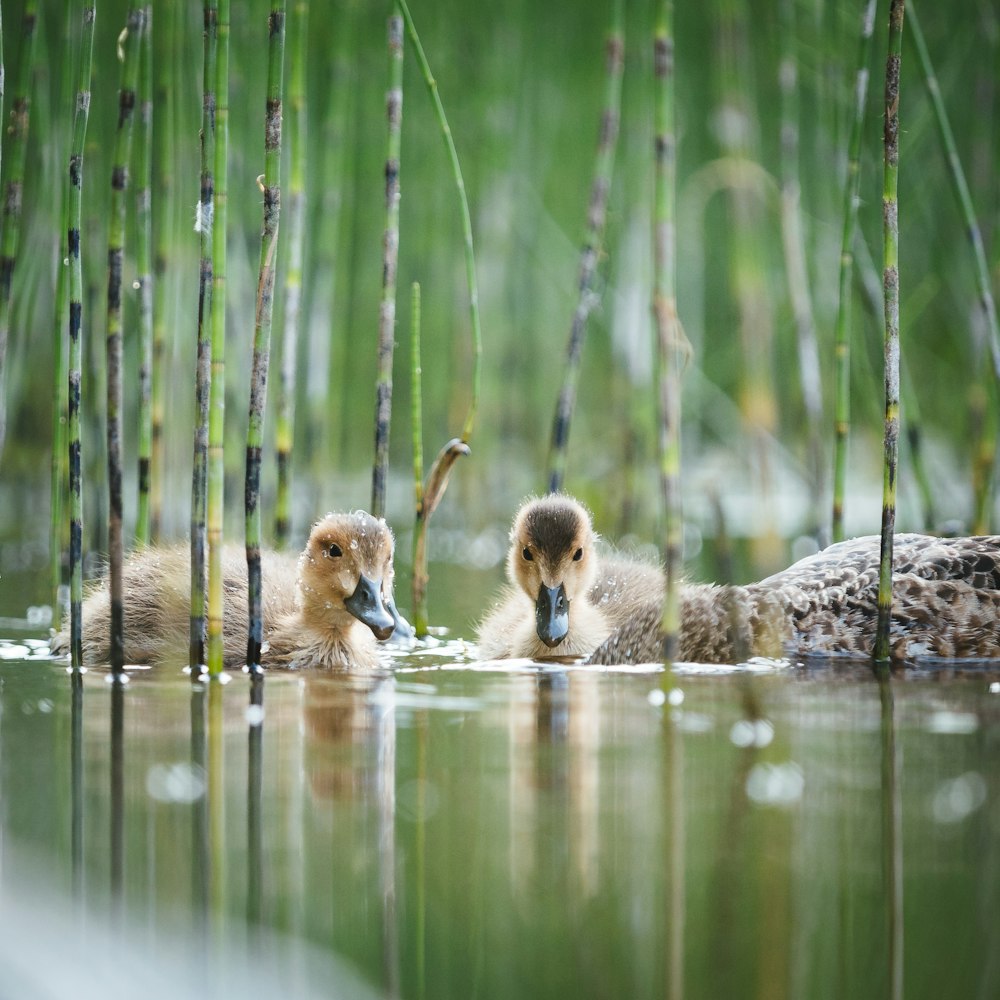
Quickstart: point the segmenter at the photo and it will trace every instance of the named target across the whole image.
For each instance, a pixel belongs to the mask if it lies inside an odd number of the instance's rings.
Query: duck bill
[[[535,606],[536,630],[538,636],[545,645],[551,648],[556,646],[564,640],[569,630],[569,604],[564,587],[561,583],[558,587],[547,587],[543,584],[539,590]]]
[[[387,639],[392,633],[396,624],[394,618],[386,608],[381,595],[381,581],[374,581],[361,574],[356,590],[344,603],[348,611],[371,630],[376,637],[381,640]]]

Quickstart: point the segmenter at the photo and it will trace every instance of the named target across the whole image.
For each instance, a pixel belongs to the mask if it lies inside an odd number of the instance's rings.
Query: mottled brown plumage
[[[662,660],[661,619],[664,578],[658,566],[600,556],[586,510],[566,496],[528,501],[515,518],[508,564],[509,585],[499,606],[480,625],[480,652],[489,657],[563,655],[585,657],[587,662],[605,665],[654,662]],[[833,545],[764,580],[743,586],[684,584],[681,595],[680,661],[730,664],[754,656],[780,657],[813,654],[871,654],[877,617],[879,537],[869,536]],[[923,657],[972,658],[1000,657],[1000,536],[945,538],[903,533],[895,537],[891,654],[895,662]],[[564,573],[571,607],[569,632],[559,645],[550,649],[534,635],[535,613],[532,603],[542,584],[551,587],[560,580]],[[541,562],[547,572],[540,579],[522,555],[523,546],[536,544],[545,539]],[[571,556],[582,546],[583,552],[575,571]],[[573,532],[566,531],[567,511],[574,515]],[[545,527],[550,517],[558,527]]]
[[[383,639],[392,629],[393,537],[385,522],[361,511],[348,514],[329,514],[313,527],[305,550],[298,556],[270,551],[262,552],[264,647],[261,660],[265,666],[372,668],[378,664],[376,634]],[[127,663],[186,663],[190,612],[190,553],[187,545],[139,549],[127,558],[124,569],[125,607],[125,657]],[[224,603],[223,637],[225,666],[232,667],[245,663],[248,627],[246,558],[244,549],[227,545],[223,551]],[[92,664],[108,662],[110,616],[108,587],[106,579],[86,598],[83,608],[84,663]],[[68,630],[53,639],[52,653],[68,652]]]

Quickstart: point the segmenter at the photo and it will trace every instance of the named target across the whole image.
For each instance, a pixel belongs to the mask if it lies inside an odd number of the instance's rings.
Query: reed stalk
[[[57,625],[61,622],[61,594],[65,548],[63,542],[65,523],[63,507],[67,478],[68,456],[67,450],[68,368],[67,347],[64,335],[68,308],[68,252],[64,237],[68,230],[68,202],[64,191],[60,191],[60,226],[57,239],[57,271],[54,321],[53,326],[53,359],[52,448],[50,470],[50,579],[55,611],[54,620]]]
[[[883,491],[877,631],[873,655],[876,662],[887,663],[890,651],[889,638],[891,614],[893,538],[895,520],[899,422],[899,283],[898,260],[898,150],[901,43],[904,18],[905,0],[890,0],[888,52],[886,66],[884,105],[884,160],[883,215],[884,250],[883,287],[885,321],[884,352],[885,373],[884,377],[885,401]]]
[[[781,0],[779,7],[780,35],[782,51],[779,67],[779,83],[781,98],[781,225],[784,262],[796,332],[800,379],[806,422],[809,509],[807,531],[817,537],[826,532],[821,529],[821,508],[824,489],[824,444],[821,431],[823,412],[819,351],[802,227],[801,190],[799,171],[799,94],[795,0]]]
[[[37,31],[37,0],[26,0],[23,11],[20,44],[20,58],[8,125],[5,137],[8,151],[7,174],[0,211],[0,323],[0,457],[3,453],[6,435],[7,407],[6,387],[8,377],[6,359],[10,328],[10,313],[13,275],[18,251],[30,116],[32,75],[34,68]]]
[[[69,396],[67,414],[69,437],[69,579],[70,665],[77,674],[83,661],[83,503],[80,432],[80,380],[83,367],[83,264],[80,254],[80,224],[83,207],[83,152],[87,137],[87,126],[90,116],[90,81],[94,47],[94,4],[85,0],[79,5],[83,27],[80,36],[80,55],[76,94],[76,106],[73,116],[73,138],[70,150],[66,242],[69,259]]]
[[[107,459],[109,494],[108,542],[109,546],[110,632],[110,663],[113,676],[120,679],[124,669],[123,615],[124,611],[123,572],[123,509],[121,432],[123,407],[122,362],[122,310],[121,293],[126,221],[126,196],[128,186],[134,115],[144,21],[144,7],[132,7],[128,12],[125,32],[118,42],[123,52],[119,101],[119,111],[112,172],[111,212],[109,226],[107,313],[106,332],[107,370]]]
[[[192,682],[198,681],[206,661],[205,643],[207,594],[206,563],[208,435],[212,348],[214,275],[213,246],[215,199],[216,126],[217,108],[216,84],[218,51],[218,0],[205,0],[203,11],[203,82],[200,186],[197,225],[200,236],[200,253],[195,398],[195,420],[191,516],[191,600],[189,650],[189,663]]]
[[[853,114],[848,145],[847,172],[844,191],[839,282],[839,295],[835,329],[835,404],[833,493],[831,534],[834,542],[843,540],[848,438],[850,427],[850,325],[854,263],[854,246],[859,200],[860,170],[860,155],[865,117],[876,6],[876,0],[864,0],[855,77]]]
[[[680,375],[684,342],[678,321],[676,292],[676,159],[673,0],[660,0],[654,37],[654,114],[655,128],[654,219],[653,240],[654,264],[653,313],[657,335],[659,423],[658,448],[660,488],[664,519],[663,553],[666,576],[666,588],[661,624],[664,664],[669,667],[675,659],[679,646],[680,620],[680,580],[683,558],[683,527],[680,486],[681,443],[680,438]],[[664,676],[668,686],[672,676],[669,671]]]
[[[420,293],[419,282],[412,285],[411,326],[411,370],[415,505],[416,510],[412,554],[412,593],[415,636],[424,638],[429,632],[429,618],[427,604],[428,569],[427,564],[427,531],[430,519],[444,494],[454,465],[459,457],[471,454],[468,445],[459,438],[452,439],[438,452],[425,481],[422,436],[422,405],[420,324],[421,320]]]
[[[305,78],[309,5],[308,0],[294,0],[289,17],[290,67],[288,85],[286,143],[290,148],[286,219],[287,260],[284,283],[284,308],[281,344],[281,360],[276,397],[276,435],[277,483],[275,521],[275,543],[280,549],[287,546],[291,531],[291,465],[294,440],[297,359],[301,308],[305,207],[305,174],[307,155],[307,118],[305,110]]]
[[[474,354],[470,403],[461,435],[461,441],[468,445],[473,430],[478,409],[481,379],[482,341],[472,228],[464,181],[456,149],[437,86],[411,16],[406,0],[396,0],[396,4],[403,16],[416,57],[430,95],[450,163],[458,197],[462,220],[466,274],[469,297],[470,321]]]
[[[210,399],[209,410],[206,538],[208,550],[208,576],[206,630],[206,659],[210,675],[215,676],[223,671],[223,590],[222,565],[224,474],[225,356],[225,321],[229,81],[230,0],[219,0],[217,26],[215,175],[212,241],[213,275]]]
[[[152,106],[152,4],[145,6],[145,23],[140,57],[138,133],[135,160],[136,184],[136,261],[139,307],[138,323],[139,327],[138,494],[136,540],[139,545],[148,545],[150,540],[150,482],[152,451],[152,383],[154,344],[152,298],[153,290],[151,251],[152,226],[151,222]]]
[[[577,300],[572,319],[567,349],[567,362],[553,420],[549,452],[548,492],[557,492],[562,489],[565,473],[568,438],[575,402],[587,322],[599,299],[593,285],[602,248],[620,120],[621,88],[624,60],[624,0],[616,0],[612,6],[611,23],[606,44],[606,79],[604,99],[586,227],[578,272]]]
[[[178,55],[177,4],[165,6],[159,37],[166,41],[160,47],[166,53],[156,61],[155,103],[159,125],[153,132],[154,200],[159,209],[158,223],[154,230],[153,273],[153,359],[151,397],[150,535],[153,540],[159,539],[162,531],[165,452],[164,420],[169,361],[167,342],[168,318],[168,275],[172,243],[176,236],[177,219],[173,172],[173,152],[177,145],[175,110],[176,104],[174,62]]]
[[[972,246],[975,263],[975,274],[982,308],[986,318],[988,342],[996,379],[1000,383],[1000,328],[981,227],[977,218],[965,174],[961,162],[948,116],[915,8],[911,1],[908,22],[933,108],[951,179],[963,218],[966,233]]]
[[[388,132],[385,171],[385,225],[383,241],[383,274],[379,321],[375,427],[375,455],[373,469],[371,512],[375,517],[384,517],[392,394],[392,368],[395,331],[396,287],[399,241],[399,180],[402,107],[403,35],[403,20],[394,14],[388,22],[389,86],[386,97]]]
[[[264,209],[257,293],[245,470],[245,543],[248,568],[248,597],[249,627],[247,651],[247,664],[251,672],[260,671],[263,636],[263,608],[261,562],[260,474],[273,307],[273,298],[280,215],[280,183],[282,88],[285,36],[285,1],[273,2],[269,18],[269,51],[264,145],[265,168],[263,189]]]

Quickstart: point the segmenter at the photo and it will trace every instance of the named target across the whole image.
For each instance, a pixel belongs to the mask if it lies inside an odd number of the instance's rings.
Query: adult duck
[[[367,669],[378,665],[378,641],[389,637],[397,625],[405,625],[396,614],[392,598],[394,541],[387,523],[362,511],[327,515],[313,526],[305,549],[299,556],[271,551],[262,552],[264,667],[314,666]],[[124,563],[124,607],[125,659],[128,664],[186,662],[190,614],[190,547],[181,545],[135,550]],[[225,665],[232,668],[245,662],[248,626],[246,550],[232,545],[223,548],[223,640]],[[83,658],[88,665],[109,661],[110,602],[108,582],[105,578],[83,603]],[[68,628],[53,639],[52,653],[66,653],[69,648]]]

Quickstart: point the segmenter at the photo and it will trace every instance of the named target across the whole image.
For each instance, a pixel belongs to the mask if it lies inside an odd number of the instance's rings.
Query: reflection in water
[[[888,669],[877,671],[881,710],[881,764],[883,879],[887,955],[888,995],[893,1000],[901,1000],[903,993],[903,961],[904,953],[902,816],[901,771],[898,754],[893,684]]]
[[[112,910],[117,922],[123,918],[124,843],[124,756],[123,737],[125,680],[115,676],[110,683],[110,857],[110,883]]]
[[[237,674],[228,685],[137,673],[116,697],[96,671],[74,689],[63,670],[0,664],[0,901],[24,898],[14,845],[29,845],[63,888],[63,918],[89,934],[103,927],[113,879],[128,945],[174,940],[182,970],[205,983],[201,996],[221,992],[234,939],[275,970],[288,997],[339,991],[306,971],[306,952],[342,958],[381,996],[424,998],[785,996],[825,1000],[901,996],[904,971],[908,997],[996,996],[997,845],[1000,699],[971,684],[835,682],[801,678],[684,675],[665,704],[655,676],[546,666],[504,672],[434,666],[363,678],[329,674],[267,674],[266,698]],[[9,988],[9,942],[0,941],[0,993]],[[110,823],[117,857],[107,849]]]

